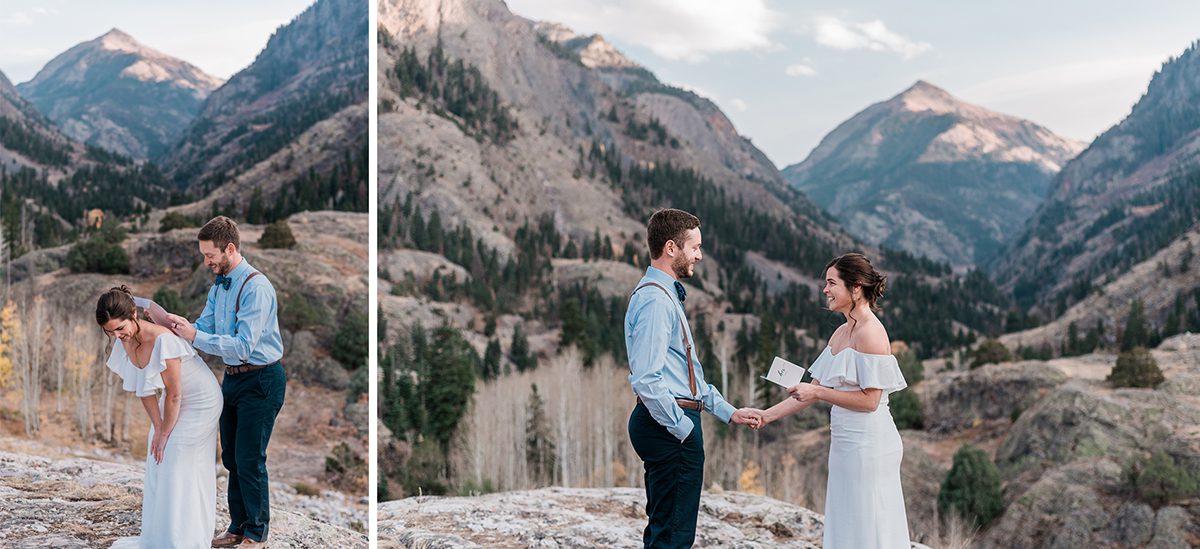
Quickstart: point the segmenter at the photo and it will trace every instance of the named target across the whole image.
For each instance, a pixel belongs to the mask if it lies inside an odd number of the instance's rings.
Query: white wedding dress
[[[825,549],[908,549],[910,545],[900,474],[903,446],[888,406],[888,394],[907,387],[894,356],[862,353],[850,347],[834,355],[827,346],[811,367],[811,376],[823,386],[842,391],[856,391],[867,388],[882,389],[879,405],[874,412],[857,412],[834,405],[831,412],[831,444],[829,456],[823,544]]]
[[[181,400],[177,422],[168,439],[161,463],[157,463],[149,449],[155,433],[151,427],[146,462],[140,537],[119,539],[111,548],[149,548],[208,549],[215,531],[216,519],[216,449],[219,420],[223,405],[221,389],[212,372],[188,342],[172,333],[164,333],[156,339],[149,363],[144,369],[134,365],[120,341],[115,342],[106,365],[123,379],[123,389],[140,397],[152,395],[165,388],[161,375],[169,358],[180,358]],[[162,412],[165,390],[159,397],[159,407]]]

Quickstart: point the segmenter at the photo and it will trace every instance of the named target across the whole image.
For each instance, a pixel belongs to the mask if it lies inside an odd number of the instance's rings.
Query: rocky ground
[[[644,490],[636,488],[586,489],[546,488],[538,490],[500,493],[477,497],[415,497],[381,504],[379,511],[379,547],[441,548],[464,547],[512,548],[553,548],[584,547],[641,548],[642,529],[645,525]],[[780,548],[821,548],[823,517],[807,509],[767,497],[734,492],[708,491],[702,497],[695,547]]]
[[[18,549],[51,547],[71,549],[80,548],[107,548],[119,537],[136,536],[139,530],[143,468],[141,464],[127,460],[111,460],[95,456],[75,455],[68,449],[55,449],[27,441],[0,438],[0,518],[0,546]],[[355,509],[357,505],[338,492],[326,491],[318,496],[299,495],[290,485],[272,482],[272,519],[271,547],[283,548],[368,547],[366,535],[343,525],[356,523],[365,530],[365,513]],[[218,478],[218,525],[228,516],[225,500],[225,478]]]

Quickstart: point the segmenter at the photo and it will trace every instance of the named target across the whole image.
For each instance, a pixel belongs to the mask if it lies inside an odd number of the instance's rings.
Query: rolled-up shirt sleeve
[[[251,281],[242,296],[240,309],[237,314],[235,335],[218,335],[208,331],[202,331],[199,326],[193,343],[194,347],[207,353],[229,359],[235,359],[242,363],[249,362],[251,353],[267,328],[269,320],[269,312],[274,310],[276,296],[273,289],[269,284]]]
[[[666,365],[668,349],[673,332],[675,317],[674,304],[666,297],[647,297],[638,301],[631,325],[630,345],[628,350],[631,373],[630,378],[631,386],[648,410],[653,418],[681,442],[685,440],[694,428],[694,423],[684,412],[668,389],[663,377],[663,369]]]

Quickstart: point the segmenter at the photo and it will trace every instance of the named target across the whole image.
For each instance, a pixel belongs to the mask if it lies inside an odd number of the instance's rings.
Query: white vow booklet
[[[800,383],[806,370],[806,369],[788,361],[780,357],[776,356],[773,361],[767,375],[760,377],[785,388],[789,388]]]

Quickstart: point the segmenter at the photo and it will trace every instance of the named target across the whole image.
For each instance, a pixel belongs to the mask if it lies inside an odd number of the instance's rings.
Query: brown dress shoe
[[[267,541],[265,538],[261,541],[256,541],[250,538],[245,538],[242,542],[238,547],[241,549],[263,549],[267,547]]]
[[[243,543],[245,539],[244,536],[230,533],[226,531],[213,538],[211,545],[214,548],[236,547]]]

